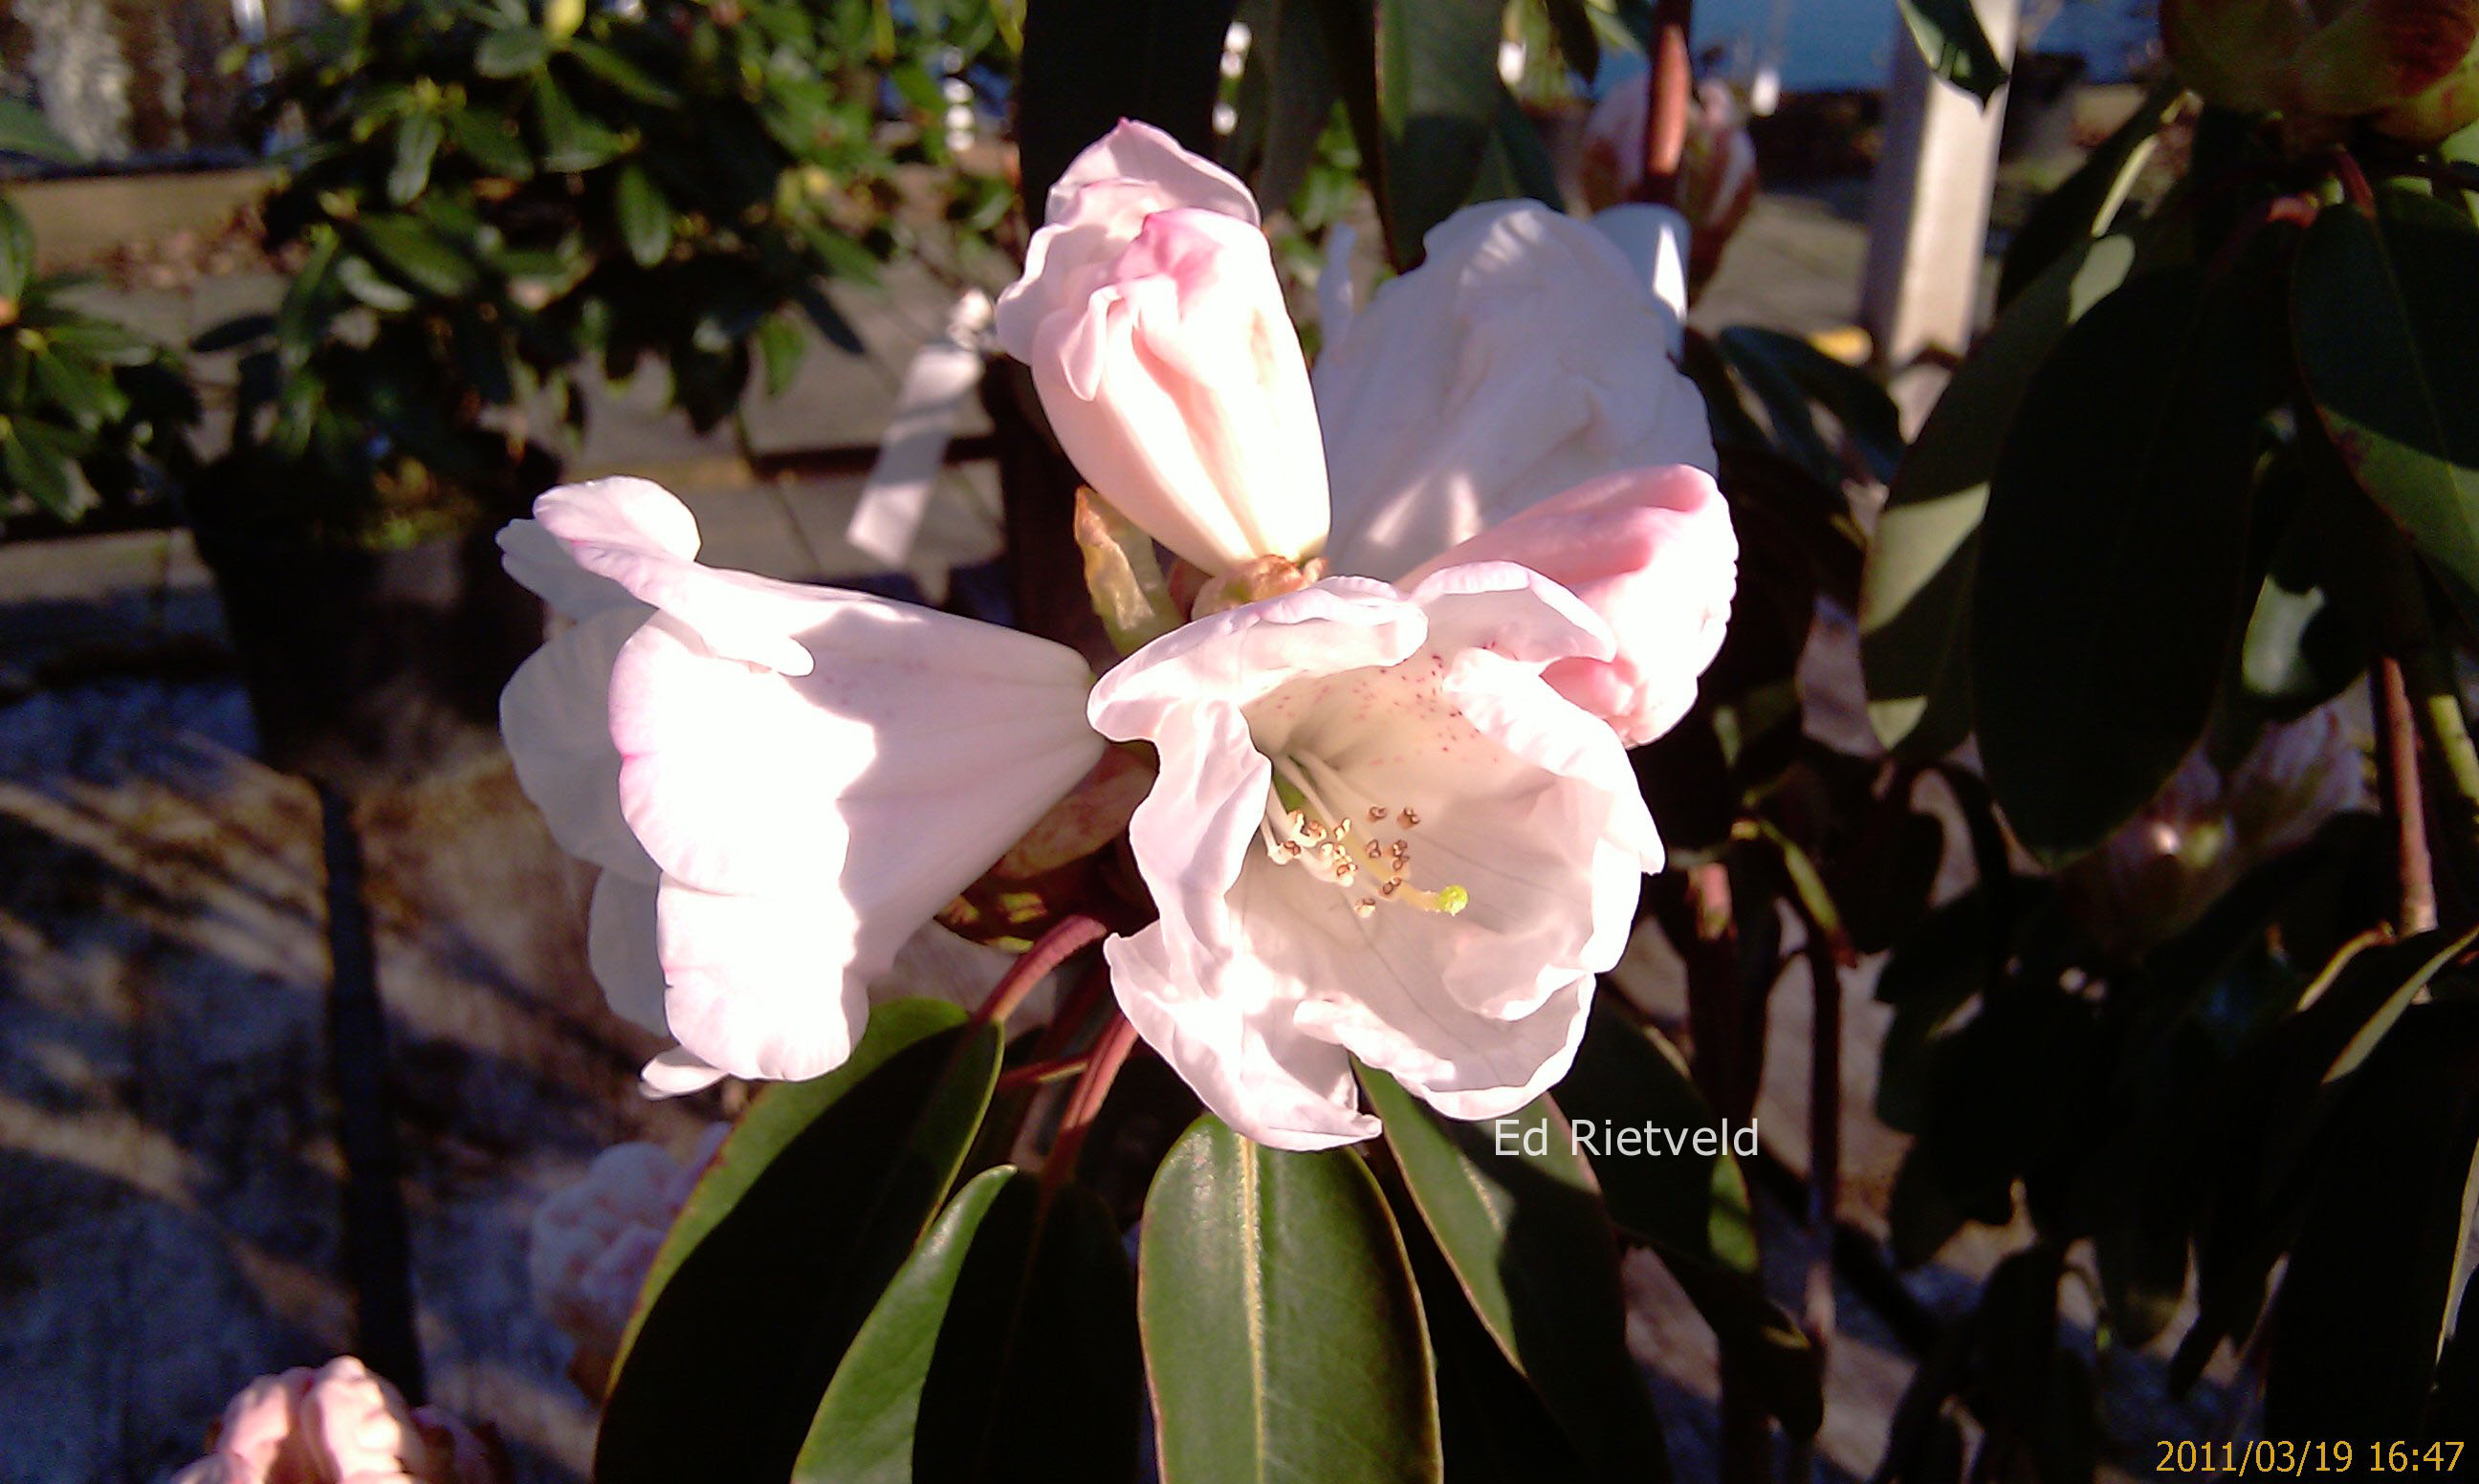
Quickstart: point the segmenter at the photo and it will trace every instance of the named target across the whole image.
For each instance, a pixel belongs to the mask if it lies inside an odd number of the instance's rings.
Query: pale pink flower
[[[500,1474],[484,1444],[456,1419],[433,1407],[410,1408],[394,1387],[347,1355],[319,1369],[297,1369],[256,1379],[231,1401],[223,1415],[212,1453],[176,1473],[173,1484],[497,1484]]]
[[[1486,528],[1406,576],[1407,586],[1452,566],[1486,561],[1517,562],[1559,583],[1596,612],[1616,638],[1617,652],[1607,659],[1576,656],[1550,664],[1544,677],[1561,695],[1609,723],[1628,747],[1646,744],[1676,724],[1694,701],[1698,678],[1721,649],[1735,586],[1736,543],[1725,500],[1709,474],[1681,465],[1610,474],[1579,485]]]
[[[1608,660],[1614,646],[1602,623],[1557,584],[1512,563],[1484,563],[1439,571],[1404,592],[1371,579],[1337,578],[1193,622],[1137,652],[1096,685],[1091,719],[1106,735],[1156,746],[1162,776],[1131,822],[1131,844],[1162,915],[1155,924],[1105,947],[1120,1005],[1134,1025],[1225,1121],[1274,1148],[1312,1149],[1371,1137],[1379,1123],[1358,1110],[1349,1059],[1380,1068],[1451,1117],[1484,1118],[1516,1109],[1563,1076],[1582,1032],[1596,975],[1615,963],[1630,931],[1642,872],[1659,867],[1661,850],[1623,748],[1607,725],[1551,690],[1542,672],[1564,659]]]
[[[783,582],[698,564],[695,521],[670,494],[642,480],[613,479],[553,491],[502,535],[512,571],[577,621],[523,666],[502,697],[501,721],[520,781],[564,848],[601,867],[588,942],[594,969],[619,1013],[680,1042],[647,1066],[646,1085],[657,1093],[690,1090],[724,1075],[792,1079],[819,1076],[845,1060],[866,1015],[871,985],[888,974],[904,945],[1086,774],[1104,748],[1082,715],[1091,674],[1074,652],[1028,634],[844,590]]]
[[[1265,554],[1302,560],[1322,549],[1327,527],[1326,492],[1308,375],[1251,197],[1239,182],[1147,125],[1125,121],[1075,162],[1050,193],[1047,220],[1031,243],[1025,273],[998,300],[994,323],[1001,345],[1029,366],[1061,446],[1098,493],[1177,553],[1214,575]]]
[[[553,1194],[537,1209],[529,1226],[528,1266],[536,1305],[575,1343],[578,1375],[598,1378],[606,1374],[665,1236],[728,1131],[728,1125],[712,1124],[685,1161],[676,1159],[659,1145],[639,1141],[614,1146],[598,1155],[582,1178]]]

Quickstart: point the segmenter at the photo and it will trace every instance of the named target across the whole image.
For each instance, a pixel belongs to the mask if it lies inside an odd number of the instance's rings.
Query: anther
[[[1419,822],[1419,817],[1414,809],[1407,806],[1400,810],[1398,817],[1403,827],[1407,829],[1417,827]]]
[[[1383,806],[1370,806],[1367,811],[1368,818],[1372,823],[1384,821],[1388,811]]]

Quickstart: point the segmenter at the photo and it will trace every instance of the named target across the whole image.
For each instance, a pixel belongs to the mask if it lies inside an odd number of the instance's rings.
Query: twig
[[[1074,954],[1109,934],[1110,928],[1099,920],[1080,912],[1062,919],[1042,934],[1006,972],[972,1017],[974,1023],[1003,1022],[1043,980]]]
[[[2427,836],[2415,726],[2401,665],[2387,655],[2379,659],[2370,676],[2370,700],[2378,732],[2380,768],[2385,787],[2385,805],[2395,830],[2400,899],[2397,926],[2404,936],[2431,931],[2438,925],[2433,869]]]

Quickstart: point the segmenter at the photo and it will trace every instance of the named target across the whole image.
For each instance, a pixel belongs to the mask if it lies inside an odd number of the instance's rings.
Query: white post
[[[2002,89],[1983,109],[1972,95],[1935,77],[1907,34],[1898,29],[1885,108],[1882,150],[1870,196],[1870,234],[1860,311],[1880,365],[1899,373],[1932,346],[1958,354],[1968,347],[1976,317],[1997,153],[2006,93]],[[2019,19],[2018,0],[1977,0],[1981,23],[1998,56],[2011,57]]]

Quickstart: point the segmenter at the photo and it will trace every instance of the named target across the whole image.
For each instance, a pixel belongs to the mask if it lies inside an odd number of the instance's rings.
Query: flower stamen
[[[1355,887],[1361,873],[1360,857],[1371,865],[1375,895],[1355,896],[1349,904],[1356,915],[1367,918],[1387,901],[1450,916],[1469,906],[1470,893],[1457,883],[1427,891],[1408,884],[1413,851],[1407,837],[1366,833],[1359,851],[1353,851],[1354,821],[1330,806],[1327,794],[1348,792],[1348,787],[1336,772],[1316,757],[1268,755],[1273,774],[1259,832],[1269,857],[1279,864],[1303,864],[1317,876],[1347,890]],[[1365,806],[1367,821],[1375,826],[1394,817],[1407,828],[1419,821],[1416,810],[1373,804]]]

